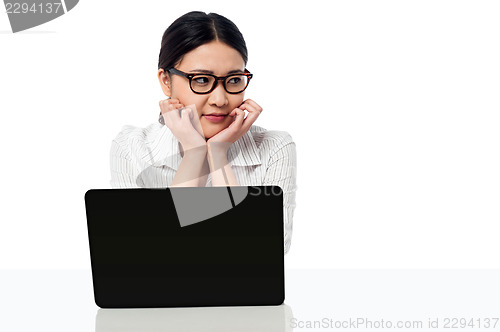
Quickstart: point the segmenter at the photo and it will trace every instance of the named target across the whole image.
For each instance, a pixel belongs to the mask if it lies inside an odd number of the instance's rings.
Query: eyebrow
[[[190,71],[190,72],[195,73],[199,73],[214,74],[214,72],[209,70],[199,69],[195,69]],[[227,71],[227,75],[233,74],[236,73],[240,73],[244,72],[244,70],[240,70],[238,69],[236,70],[232,70],[228,72]]]

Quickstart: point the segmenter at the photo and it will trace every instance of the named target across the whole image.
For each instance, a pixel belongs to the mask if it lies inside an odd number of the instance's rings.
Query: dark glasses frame
[[[186,73],[177,69],[172,67],[173,68],[166,69],[166,71],[172,74],[181,76],[185,77],[189,79],[189,84],[190,88],[194,93],[199,94],[207,94],[212,92],[217,86],[219,80],[222,80],[223,86],[226,92],[230,94],[238,94],[244,91],[248,86],[250,79],[254,76],[246,68],[244,73],[232,74],[225,76],[220,77],[212,74],[201,73],[189,74],[191,73]],[[214,78],[214,83],[210,90],[206,92],[198,92],[193,90],[192,85],[192,79],[197,76],[210,76]],[[240,76],[243,75],[247,77],[247,81],[245,87],[241,91],[235,92],[231,92],[227,90],[226,83],[227,78],[234,76]]]

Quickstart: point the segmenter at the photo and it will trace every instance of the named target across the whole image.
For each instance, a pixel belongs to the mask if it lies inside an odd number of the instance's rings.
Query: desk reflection
[[[285,304],[278,306],[232,307],[174,308],[142,309],[98,309],[96,317],[96,332],[116,332],[120,331],[135,332],[152,332],[177,331],[188,332],[215,331],[220,332],[229,331],[233,332],[244,331],[273,332],[285,332],[292,331],[290,324],[292,313],[290,306]]]

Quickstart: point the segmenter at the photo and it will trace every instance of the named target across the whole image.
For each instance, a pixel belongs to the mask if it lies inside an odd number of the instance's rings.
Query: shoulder
[[[285,131],[275,130],[268,130],[262,127],[258,126],[252,125],[250,129],[250,133],[252,136],[257,146],[261,149],[276,150],[290,144],[294,144],[293,138],[289,133]]]
[[[112,141],[112,147],[118,147],[124,151],[131,153],[135,152],[138,150],[146,148],[150,143],[156,139],[156,137],[167,127],[158,123],[154,123],[144,127],[138,127],[130,125],[125,125],[121,128],[120,132],[116,135]]]
[[[125,141],[138,140],[147,140],[152,135],[157,132],[160,131],[163,126],[158,123],[154,123],[144,127],[138,127],[130,125],[124,125],[114,139],[114,141],[121,142]]]

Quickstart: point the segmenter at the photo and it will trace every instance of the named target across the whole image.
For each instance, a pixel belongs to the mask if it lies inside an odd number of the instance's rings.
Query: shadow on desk
[[[185,332],[214,331],[222,332],[227,331],[235,332],[242,331],[277,332],[285,332],[292,331],[290,323],[292,312],[290,306],[285,304],[278,306],[227,307],[179,308],[135,309],[98,309],[96,316],[96,332],[136,331],[147,332],[181,331]]]

